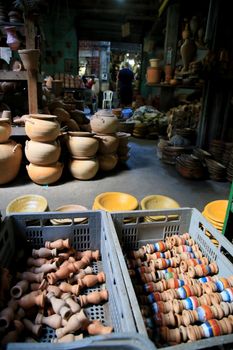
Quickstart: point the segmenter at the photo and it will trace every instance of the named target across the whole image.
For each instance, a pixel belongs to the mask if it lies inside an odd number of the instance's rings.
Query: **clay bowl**
[[[9,203],[6,208],[6,215],[13,214],[11,213],[28,212],[45,212],[48,208],[48,203],[46,198],[42,196],[38,195],[30,194],[28,195],[20,196],[16,198]]]
[[[63,212],[61,213],[68,212],[76,212],[85,211],[89,210],[85,207],[81,205],[71,204],[66,204],[68,205],[64,205],[55,209],[55,212]],[[53,225],[57,225],[68,224],[72,223],[72,220],[68,218],[58,219],[57,218],[55,219],[50,220]],[[83,223],[87,221],[87,218],[83,217],[84,218],[77,217],[79,218],[74,218],[74,222],[77,223]]]
[[[143,210],[156,210],[171,209],[180,208],[180,206],[178,202],[177,202],[173,199],[169,197],[161,195],[150,195],[145,197],[141,200],[140,205]],[[147,220],[154,221],[160,221],[165,219],[165,216],[161,216],[157,215],[159,216],[149,216],[148,215]],[[175,215],[170,215],[170,219],[175,219],[178,217]]]
[[[138,207],[138,200],[133,196],[127,193],[115,192],[107,192],[99,194],[96,198],[95,198],[93,206],[96,210],[115,211],[127,211],[136,210]]]
[[[210,202],[204,207],[204,211],[207,216],[212,220],[219,223],[223,223],[225,218],[226,213],[228,204],[228,200],[218,200]]]

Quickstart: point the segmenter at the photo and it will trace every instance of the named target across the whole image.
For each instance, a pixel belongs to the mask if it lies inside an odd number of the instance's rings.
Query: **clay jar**
[[[46,185],[54,183],[61,177],[63,169],[63,164],[59,162],[57,162],[46,166],[36,165],[31,163],[28,165],[26,165],[26,167],[28,174],[32,181],[38,184],[42,185]]]
[[[11,134],[11,126],[8,118],[2,118],[4,117],[0,118],[0,143],[2,143],[6,142],[9,138]]]
[[[100,170],[104,171],[108,171],[112,170],[116,167],[118,160],[118,156],[115,154],[107,154],[101,155],[101,153],[98,157],[99,161],[99,166]]]
[[[19,171],[22,158],[22,146],[14,141],[10,139],[7,143],[0,144],[0,184],[5,184],[13,180],[17,175]]]
[[[29,162],[30,162],[37,165],[45,165],[52,164],[57,162],[60,156],[61,150],[60,144],[58,141],[48,142],[47,143],[34,141],[32,140],[28,141],[27,139],[25,147],[25,154]]]
[[[150,66],[154,68],[159,68],[159,65],[160,59],[159,59],[153,58],[155,59],[150,59],[149,62],[150,62]]]
[[[105,135],[96,135],[96,137],[99,141],[99,153],[104,154],[116,153],[119,143],[119,139],[116,134],[109,134]]]
[[[80,180],[88,180],[94,177],[96,174],[99,168],[99,163],[97,159],[96,158],[92,158],[90,159],[83,160],[79,159],[70,159],[69,165],[69,169],[73,177]]]
[[[147,68],[146,79],[148,84],[153,84],[160,83],[161,73],[161,69],[156,67],[149,67]]]
[[[40,114],[31,114],[30,113],[29,118],[26,118],[25,125],[25,131],[27,135],[30,139],[34,141],[45,142],[51,142],[55,140],[58,136],[60,132],[60,126],[56,119],[57,119],[57,117],[52,115]]]
[[[113,134],[117,132],[118,130],[118,124],[119,126],[118,118],[109,110],[100,110],[94,114],[90,120],[90,123],[92,131],[99,134]]]
[[[96,153],[98,149],[99,145],[99,143],[97,139],[93,137],[94,135],[93,133],[87,132],[68,132],[68,134],[66,142],[68,149],[71,154],[73,158],[84,158],[93,157]]]

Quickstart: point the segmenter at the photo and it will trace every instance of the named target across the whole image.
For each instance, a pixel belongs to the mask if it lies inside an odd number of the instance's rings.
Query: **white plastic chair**
[[[103,92],[103,98],[102,105],[102,109],[107,109],[107,108],[111,109],[112,107],[112,101],[113,95],[113,91],[109,90],[107,90]]]

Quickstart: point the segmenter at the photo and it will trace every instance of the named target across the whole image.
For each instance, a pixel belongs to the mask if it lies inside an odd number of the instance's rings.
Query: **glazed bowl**
[[[171,198],[163,195],[151,195],[144,197],[141,201],[140,206],[141,204],[141,209],[146,210],[156,210],[171,209],[180,208],[180,206],[178,202]],[[165,220],[165,216],[149,216],[148,218],[147,216],[147,221],[160,221]],[[168,218],[169,220],[173,220],[177,219],[177,215],[169,215]]]
[[[72,204],[68,204],[57,208],[53,211],[58,212],[63,212],[61,213],[68,212],[76,212],[85,211],[89,210],[85,207],[81,205]],[[54,219],[50,220],[53,225],[57,225],[68,224],[72,223],[72,220],[68,218],[64,218],[62,219]],[[74,222],[77,223],[82,223],[86,222],[87,218],[83,217],[84,218],[76,217],[78,218],[74,218]]]
[[[93,207],[95,210],[116,211],[128,211],[135,210],[137,209],[139,204],[137,199],[133,196],[127,193],[117,192],[107,192],[99,194],[96,198],[94,202]]]
[[[42,196],[33,194],[29,194],[29,195],[20,196],[16,198],[9,203],[6,208],[6,215],[12,214],[12,213],[33,212],[45,212],[48,208],[48,203],[46,198]]]

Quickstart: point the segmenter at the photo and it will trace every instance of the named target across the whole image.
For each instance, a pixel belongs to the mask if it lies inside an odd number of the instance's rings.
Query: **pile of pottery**
[[[215,201],[209,202],[204,208],[202,214],[215,228],[221,232],[222,232],[223,227],[227,209],[228,204],[228,200],[217,200]],[[211,237],[210,233],[209,235],[208,233],[207,235]]]
[[[193,155],[186,154],[182,154],[176,158],[176,169],[179,173],[181,175],[186,178],[191,179],[199,179],[203,178],[204,174],[204,168],[201,162],[198,158]]]
[[[95,136],[99,141],[98,157],[99,165],[99,169],[103,171],[108,171],[113,170],[116,166],[118,162],[118,158],[117,151],[119,143],[119,139],[117,135],[119,122],[117,117],[109,110],[102,109],[104,110],[100,110],[93,115],[90,120],[91,129],[97,135]]]
[[[57,117],[52,115],[38,114],[31,114],[26,118],[25,125],[25,131],[30,140],[26,142],[25,149],[25,154],[30,164],[26,166],[28,174],[32,181],[41,185],[46,185],[54,183],[61,177],[63,169],[63,164],[58,161],[61,151],[60,143],[57,139],[60,132],[60,126],[57,121]]]
[[[71,156],[69,163],[69,169],[73,177],[80,180],[87,180],[91,179],[95,176],[99,169],[99,162],[96,156],[99,146],[99,141],[95,138],[93,133],[87,132],[78,131],[76,132],[68,132],[66,140],[67,147]]]
[[[0,185],[6,184],[14,179],[18,175],[20,168],[22,157],[22,149],[21,144],[17,144],[14,140],[9,139],[11,132],[11,128],[10,119],[3,116],[9,111],[3,111],[2,116],[0,119]]]
[[[130,146],[128,145],[129,139],[130,136],[132,136],[128,133],[121,132],[117,132],[117,136],[119,141],[119,144],[117,149],[117,153],[119,162],[125,163],[123,162],[125,162],[129,159],[130,155],[129,156]]]
[[[126,261],[139,303],[147,331],[150,337],[159,347],[193,341],[218,335],[231,334],[233,330],[233,309],[232,305],[233,297],[232,291],[233,283],[233,276],[225,277],[216,276],[219,271],[217,263],[209,261],[203,254],[199,247],[188,233],[180,235],[167,236],[164,241],[159,241],[141,246],[138,250],[128,251]]]
[[[108,300],[108,291],[102,287],[100,291],[91,291],[89,289],[104,283],[106,278],[104,272],[95,273],[91,265],[99,260],[100,256],[99,251],[77,251],[70,246],[69,239],[60,239],[53,242],[45,241],[45,247],[32,250],[32,257],[27,258],[27,269],[23,272],[17,272],[14,277],[15,283],[10,289],[10,293],[11,298],[6,307],[1,310],[0,315],[1,345],[22,340],[24,335],[39,339],[42,334],[42,327],[47,326],[54,329],[54,337],[51,341],[55,343],[70,342],[78,339],[82,339],[85,335],[94,335],[111,333],[114,329],[110,326],[104,326],[100,320],[92,320],[89,318],[85,308],[91,305],[98,305]]]
[[[206,163],[210,179],[214,180],[215,181],[224,181],[226,178],[226,167],[222,164],[221,163],[216,161],[213,159],[206,159]]]
[[[163,162],[168,164],[175,165],[176,163],[176,158],[180,155],[184,153],[185,153],[185,147],[181,147],[168,145],[162,148],[162,160]]]

